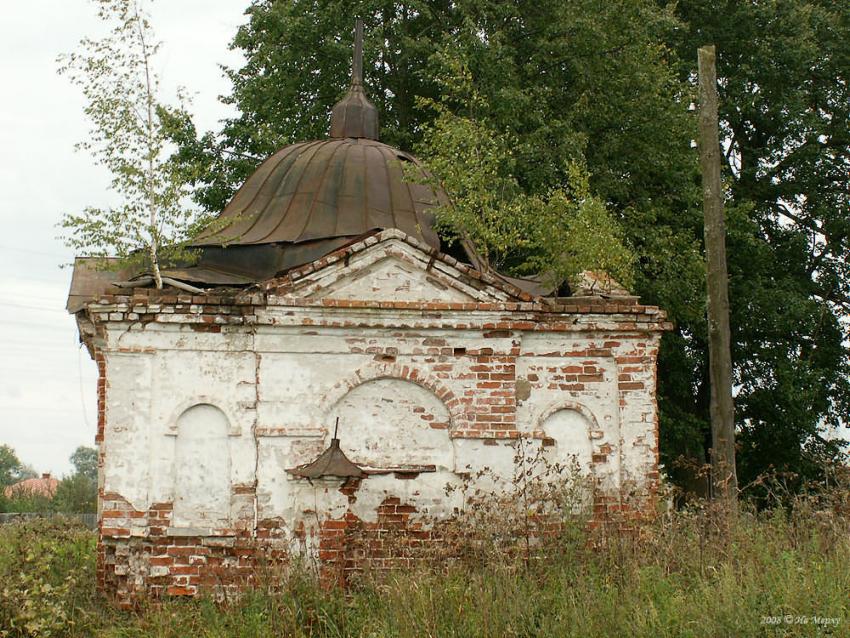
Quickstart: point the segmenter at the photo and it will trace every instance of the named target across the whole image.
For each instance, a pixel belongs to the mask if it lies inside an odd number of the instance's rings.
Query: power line
[[[51,330],[59,330],[64,331],[68,329],[64,326],[55,324],[50,324],[38,322],[29,322],[0,319],[0,325],[8,325]]]
[[[21,292],[8,290],[4,290],[0,286],[0,293],[4,294],[8,298],[10,298],[12,302],[23,300],[28,301],[39,301],[54,302],[65,299],[67,295],[63,287],[62,292],[56,295],[42,294],[32,294],[29,289],[25,292]]]
[[[52,312],[57,312],[65,314],[69,314],[64,310],[57,308],[44,307],[22,304],[11,303],[4,301],[0,301],[0,306],[4,306],[18,308],[41,311]]]
[[[23,253],[47,256],[56,257],[63,259],[66,259],[70,256],[67,254],[61,254],[35,250],[11,246],[3,244],[0,244],[0,249]]]

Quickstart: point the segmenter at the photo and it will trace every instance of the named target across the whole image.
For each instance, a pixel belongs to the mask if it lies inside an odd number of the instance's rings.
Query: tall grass
[[[0,636],[208,637],[461,637],[633,636],[658,638],[677,636],[850,636],[850,498],[845,487],[793,499],[792,503],[759,512],[745,507],[732,518],[708,504],[698,502],[681,510],[664,512],[625,535],[612,525],[590,530],[581,524],[568,524],[527,555],[501,555],[478,551],[456,554],[451,560],[429,560],[404,570],[364,573],[346,591],[321,589],[311,571],[297,566],[261,578],[262,586],[225,605],[209,598],[144,603],[136,612],[121,612],[94,593],[94,535],[65,522],[31,521],[0,528]]]

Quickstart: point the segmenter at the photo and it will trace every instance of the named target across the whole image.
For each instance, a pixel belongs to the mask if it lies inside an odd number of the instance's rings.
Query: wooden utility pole
[[[725,241],[724,198],[722,189],[718,123],[718,102],[714,45],[701,47],[698,51],[699,92],[699,145],[704,201],[704,231],[707,273],[710,396],[710,411],[712,438],[711,462],[712,470],[712,494],[734,507],[737,501],[737,480],[735,460],[735,430],[732,388],[731,338],[729,320],[728,279]]]

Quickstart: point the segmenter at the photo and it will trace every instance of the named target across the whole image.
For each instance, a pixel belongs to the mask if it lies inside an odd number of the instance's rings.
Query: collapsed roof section
[[[542,309],[556,309],[559,303],[580,304],[590,312],[600,304],[612,303],[633,306],[639,301],[606,275],[584,271],[575,281],[569,300],[528,291],[536,282],[507,278],[493,272],[482,272],[455,258],[435,250],[427,244],[396,229],[372,232],[320,258],[288,270],[281,275],[230,283],[194,292],[186,282],[164,277],[172,290],[157,291],[143,286],[134,287],[142,297],[171,297],[176,287],[196,295],[211,294],[217,296],[275,293],[306,304],[319,299],[330,300],[349,293],[340,289],[340,283],[347,279],[369,283],[380,277],[386,283],[392,278],[399,285],[393,301],[423,302],[453,299],[459,295],[469,302],[520,302],[537,304]],[[119,281],[127,272],[118,270],[104,270],[102,260],[77,258],[68,301],[68,312],[76,313],[85,309],[88,302],[115,296],[128,298],[127,283]],[[367,286],[354,295],[359,299],[371,298]]]

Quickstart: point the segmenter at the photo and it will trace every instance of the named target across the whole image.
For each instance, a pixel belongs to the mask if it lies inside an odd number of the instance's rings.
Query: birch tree
[[[185,255],[185,242],[202,219],[197,210],[188,205],[186,176],[169,159],[169,150],[162,121],[172,110],[159,99],[160,82],[153,66],[160,46],[141,0],[95,0],[98,16],[110,30],[102,39],[83,38],[78,50],[59,58],[59,73],[68,76],[72,83],[80,87],[87,102],[84,111],[91,124],[90,136],[76,147],[90,153],[97,164],[105,166],[111,175],[111,188],[121,199],[116,206],[88,206],[80,212],[64,214],[59,226],[64,229],[63,238],[68,246],[96,257],[117,257],[128,263],[150,270],[157,288],[162,288],[161,267],[171,260]],[[179,108],[185,108],[186,98],[178,91]]]

